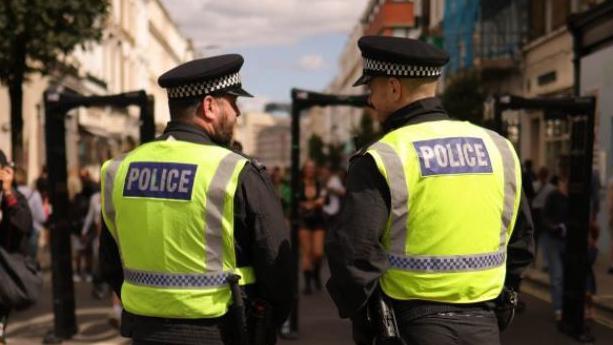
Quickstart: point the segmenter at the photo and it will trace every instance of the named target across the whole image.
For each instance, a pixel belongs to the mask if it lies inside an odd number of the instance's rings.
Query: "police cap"
[[[444,65],[448,62],[449,56],[445,51],[419,40],[406,38],[383,36],[364,36],[359,39],[358,45],[363,57],[363,75],[353,84],[356,86],[368,83],[374,77],[379,76],[383,76],[403,78],[436,78],[440,76]]]
[[[182,64],[166,72],[159,77],[158,83],[161,87],[166,88],[170,99],[177,99],[204,96],[211,94],[232,94],[237,96],[254,97],[242,88],[239,71],[244,62],[243,56],[236,54],[227,54],[225,55],[215,56],[206,58],[198,59]]]

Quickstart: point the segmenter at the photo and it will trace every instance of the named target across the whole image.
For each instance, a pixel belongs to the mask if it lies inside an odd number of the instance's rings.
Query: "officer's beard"
[[[232,141],[235,121],[231,121],[231,120],[228,116],[226,111],[222,111],[220,118],[220,121],[214,124],[214,132],[211,136],[213,141],[218,144],[224,146],[228,147]]]

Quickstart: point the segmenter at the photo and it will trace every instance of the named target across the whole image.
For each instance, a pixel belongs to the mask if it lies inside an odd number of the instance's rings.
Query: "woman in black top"
[[[313,161],[307,161],[303,167],[302,176],[300,187],[300,208],[299,212],[300,222],[299,239],[301,251],[302,262],[302,266],[305,282],[304,294],[309,294],[312,292],[311,287],[311,282],[314,281],[316,288],[321,290],[321,282],[318,274],[323,254],[323,247],[325,235],[324,228],[324,221],[322,208],[324,203],[325,195],[316,177],[316,168]]]

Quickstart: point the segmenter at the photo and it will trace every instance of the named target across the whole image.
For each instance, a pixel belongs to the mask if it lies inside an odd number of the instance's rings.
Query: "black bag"
[[[11,254],[4,249],[0,247],[0,305],[19,310],[24,309],[34,304],[38,300],[42,287],[42,275],[35,261],[30,258],[18,253]]]

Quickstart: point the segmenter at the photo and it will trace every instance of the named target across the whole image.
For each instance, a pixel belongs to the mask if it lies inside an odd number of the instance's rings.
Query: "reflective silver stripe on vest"
[[[439,272],[450,272],[469,271],[486,270],[501,266],[505,262],[506,250],[502,250],[494,253],[471,255],[443,256],[404,256],[388,255],[389,261],[392,267],[405,270],[414,271]]]
[[[206,288],[225,285],[227,283],[227,279],[230,273],[193,274],[175,274],[169,273],[147,272],[124,268],[124,280],[132,284],[137,285],[153,287],[172,288]]]
[[[205,239],[205,257],[207,270],[211,272],[221,272],[223,269],[223,259],[224,247],[223,238],[224,234],[223,230],[224,212],[224,208],[226,200],[226,188],[237,165],[243,158],[237,154],[231,153],[222,159],[216,172],[210,183],[206,197],[206,202],[205,229],[204,233]]]
[[[504,175],[504,196],[502,216],[501,215],[502,221],[500,237],[500,248],[506,248],[507,239],[507,235],[514,213],[514,207],[517,194],[517,190],[515,164],[514,156],[505,138],[495,132],[487,130],[488,133],[500,152],[503,165]]]
[[[407,180],[405,176],[404,167],[400,158],[391,146],[381,142],[377,142],[371,147],[378,153],[382,160],[387,174],[390,189],[391,203],[390,218],[391,216],[390,237],[390,247],[389,249],[391,253],[404,253],[407,233],[408,205],[408,197]]]
[[[127,154],[123,154],[116,157],[109,163],[105,172],[105,187],[103,191],[104,195],[104,201],[105,211],[107,218],[111,224],[113,228],[114,235],[117,236],[117,229],[115,219],[116,215],[116,211],[113,202],[112,202],[114,186],[119,166]],[[115,239],[119,242],[117,238]]]

